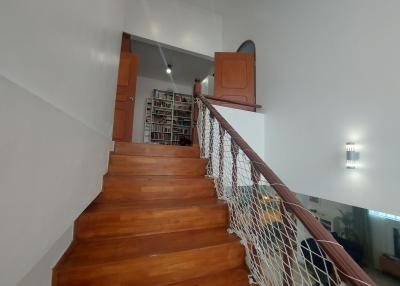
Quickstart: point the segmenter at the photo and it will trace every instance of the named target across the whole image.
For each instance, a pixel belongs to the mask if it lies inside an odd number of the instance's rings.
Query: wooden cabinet
[[[380,265],[382,272],[390,274],[398,278],[400,278],[400,259],[397,258],[392,256],[382,255],[379,260],[380,261]]]

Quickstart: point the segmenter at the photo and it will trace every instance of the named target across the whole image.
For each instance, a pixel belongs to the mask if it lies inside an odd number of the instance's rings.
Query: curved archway
[[[246,40],[241,44],[237,50],[237,52],[251,52],[255,53],[256,51],[256,49],[254,41],[250,40]]]

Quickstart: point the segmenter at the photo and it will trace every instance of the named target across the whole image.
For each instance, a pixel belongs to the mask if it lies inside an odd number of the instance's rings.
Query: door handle
[[[128,100],[134,101],[134,97],[132,96],[128,98],[130,99]]]

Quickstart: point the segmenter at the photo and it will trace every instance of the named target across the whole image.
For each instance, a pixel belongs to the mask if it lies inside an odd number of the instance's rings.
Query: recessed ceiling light
[[[168,64],[167,65],[166,72],[167,74],[171,74],[172,72],[172,65]]]

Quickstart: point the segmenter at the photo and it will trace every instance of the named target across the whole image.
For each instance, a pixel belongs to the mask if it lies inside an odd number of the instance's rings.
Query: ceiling
[[[170,75],[167,75],[165,71],[167,63],[172,65],[172,79],[176,84],[189,85],[193,85],[195,77],[201,80],[213,73],[214,64],[212,59],[197,55],[184,51],[169,47],[145,40],[134,38],[132,41],[132,51],[138,55],[139,61],[138,75],[141,76],[160,80],[171,81]]]

